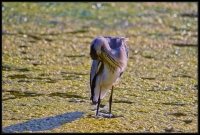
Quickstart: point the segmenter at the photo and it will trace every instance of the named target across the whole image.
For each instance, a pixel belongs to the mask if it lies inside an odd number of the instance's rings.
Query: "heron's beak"
[[[112,55],[111,57],[111,53],[110,55],[105,49],[102,49],[102,54],[103,54],[101,58],[106,61],[110,64],[114,66],[115,68],[115,66],[119,66],[119,64],[115,59]]]

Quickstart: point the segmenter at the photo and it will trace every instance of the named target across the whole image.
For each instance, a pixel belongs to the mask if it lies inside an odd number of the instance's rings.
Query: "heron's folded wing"
[[[101,65],[99,60],[93,60],[92,63],[90,75],[90,87],[92,87],[92,82],[94,78],[100,67],[99,65]]]
[[[93,60],[91,69],[90,78],[90,82],[91,94],[91,98],[89,99],[93,100],[93,99],[95,92],[96,83],[97,77],[100,72],[102,72],[103,68],[103,63],[98,60]]]

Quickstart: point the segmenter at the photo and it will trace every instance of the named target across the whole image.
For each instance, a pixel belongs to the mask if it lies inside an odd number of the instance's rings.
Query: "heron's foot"
[[[102,114],[95,115],[94,113],[93,115],[91,114],[86,117],[93,118],[104,118]]]
[[[103,114],[104,118],[115,118],[115,115],[108,113],[110,114],[107,113],[105,113]]]
[[[103,116],[105,118],[116,118],[116,116],[110,113],[104,113]]]
[[[99,113],[98,116],[100,118],[113,118],[124,117],[121,115],[116,115],[109,113]]]
[[[95,118],[112,118],[125,117],[121,115],[116,115],[107,113],[103,113],[99,112],[98,115],[92,114],[94,115],[91,114],[86,117]]]

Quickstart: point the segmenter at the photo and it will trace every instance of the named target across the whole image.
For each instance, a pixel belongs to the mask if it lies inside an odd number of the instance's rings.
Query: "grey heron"
[[[99,108],[101,100],[102,99],[103,99],[110,88],[111,92],[109,100],[109,117],[111,117],[111,112],[112,98],[114,86],[117,83],[121,76],[127,66],[128,58],[128,47],[126,42],[128,38],[120,37],[106,37],[100,36],[95,38],[94,38],[92,42],[91,41],[90,51],[90,55],[92,59],[92,64],[90,74],[90,81],[91,95],[90,100],[92,100],[92,104],[96,105],[97,103],[96,116],[98,116]]]

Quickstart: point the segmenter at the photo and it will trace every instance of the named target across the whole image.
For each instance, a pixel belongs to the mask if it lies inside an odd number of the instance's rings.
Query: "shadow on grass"
[[[71,113],[67,113],[59,115],[49,117],[38,119],[29,120],[29,121],[22,123],[16,124],[3,128],[3,132],[7,133],[18,132],[33,132],[40,131],[51,130],[60,126],[65,123],[68,123],[73,121],[79,118],[83,115],[83,112],[69,112]]]

